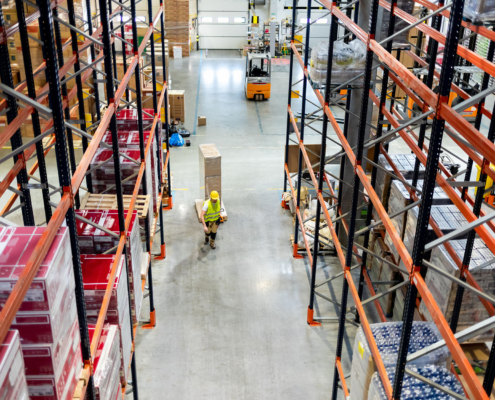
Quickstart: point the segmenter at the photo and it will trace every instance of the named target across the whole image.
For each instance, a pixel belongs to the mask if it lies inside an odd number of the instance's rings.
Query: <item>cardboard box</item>
[[[221,156],[218,150],[214,144],[203,144],[199,145],[200,167],[200,171],[203,176],[221,176]]]
[[[205,126],[206,124],[206,117],[202,116],[199,116],[198,119],[198,126]]]
[[[212,191],[217,191],[221,199],[222,195],[221,194],[221,176],[206,176],[205,179],[205,199],[207,199]]]
[[[28,389],[24,369],[24,364],[21,349],[19,334],[16,330],[9,330],[3,342],[0,347],[0,391],[3,400],[28,400]]]
[[[74,392],[77,385],[82,368],[82,356],[80,346],[76,346],[76,355],[71,359],[67,359],[59,376],[53,375],[42,375],[26,377],[30,398],[41,398],[44,400],[65,400]]]
[[[48,311],[57,307],[60,303],[60,298],[65,288],[68,284],[67,280],[72,271],[72,259],[68,232],[67,228],[60,228],[27,293],[18,311]],[[1,247],[0,272],[0,306],[3,307],[25,266],[46,228],[42,227],[20,227],[16,228],[0,228]]]
[[[25,367],[25,375],[30,376],[49,375],[60,376],[66,363],[67,359],[72,360],[77,354],[77,350],[80,346],[80,341],[79,324],[76,319],[69,331],[60,342],[51,344],[41,344],[33,345],[23,344],[22,351]]]
[[[289,173],[298,172],[299,154],[299,145],[289,145],[289,152],[288,163]],[[304,146],[308,150],[307,153],[308,157],[312,166],[320,161],[321,144],[310,144]],[[302,170],[307,169],[307,167],[304,158],[303,163]],[[314,173],[319,171],[319,165],[315,167],[313,169]],[[318,154],[316,155],[312,153]]]
[[[170,119],[174,121],[179,119],[181,122],[185,122],[185,90],[169,90],[169,97],[170,115]]]

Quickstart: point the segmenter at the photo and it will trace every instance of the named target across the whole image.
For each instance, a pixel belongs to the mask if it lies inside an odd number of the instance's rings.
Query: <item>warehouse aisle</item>
[[[293,220],[279,206],[283,177],[283,153],[286,127],[287,73],[273,74],[272,99],[262,103],[246,102],[244,95],[244,59],[208,58],[193,52],[189,59],[171,60],[172,89],[186,89],[186,127],[193,132],[196,104],[200,115],[207,117],[207,125],[196,129],[196,135],[191,137],[192,146],[172,150],[172,167],[174,179],[174,210],[165,213],[167,259],[153,265],[157,326],[153,331],[139,330],[137,340],[137,358],[140,399],[327,399],[331,392],[336,331],[336,325],[327,325],[322,328],[309,328],[305,321],[309,297],[309,267],[306,260],[293,260],[288,242]],[[203,234],[194,209],[194,201],[199,195],[198,146],[202,143],[215,143],[222,156],[222,189],[224,202],[228,212],[228,222],[220,226],[216,251],[202,244]],[[351,351],[355,328],[349,325],[350,338],[346,340],[344,350]],[[340,302],[340,292],[323,288],[322,292]],[[335,316],[335,310],[326,303],[321,311],[326,316]],[[319,141],[318,136],[307,136],[310,141]],[[148,317],[145,309],[141,318]]]

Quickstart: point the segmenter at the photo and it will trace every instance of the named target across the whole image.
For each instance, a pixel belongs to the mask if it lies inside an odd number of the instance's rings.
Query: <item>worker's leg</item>
[[[211,226],[212,222],[211,221],[205,222],[209,232],[205,233],[205,237],[204,244],[208,244],[210,240],[211,232]]]
[[[216,248],[215,243],[216,235],[219,223],[219,220],[211,222],[210,223],[209,228],[211,240],[210,238],[210,245],[213,249]]]

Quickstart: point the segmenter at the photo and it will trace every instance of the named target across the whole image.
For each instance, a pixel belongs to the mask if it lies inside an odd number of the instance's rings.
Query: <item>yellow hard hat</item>
[[[218,200],[219,199],[219,195],[217,191],[212,191],[210,194],[210,198],[214,200]]]

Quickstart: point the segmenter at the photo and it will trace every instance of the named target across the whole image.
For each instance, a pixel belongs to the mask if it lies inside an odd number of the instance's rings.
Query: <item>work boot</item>
[[[205,237],[204,243],[205,245],[209,243],[209,238],[210,237],[206,236]]]
[[[211,248],[214,249],[216,248],[215,241],[213,240],[211,240],[210,245]]]

